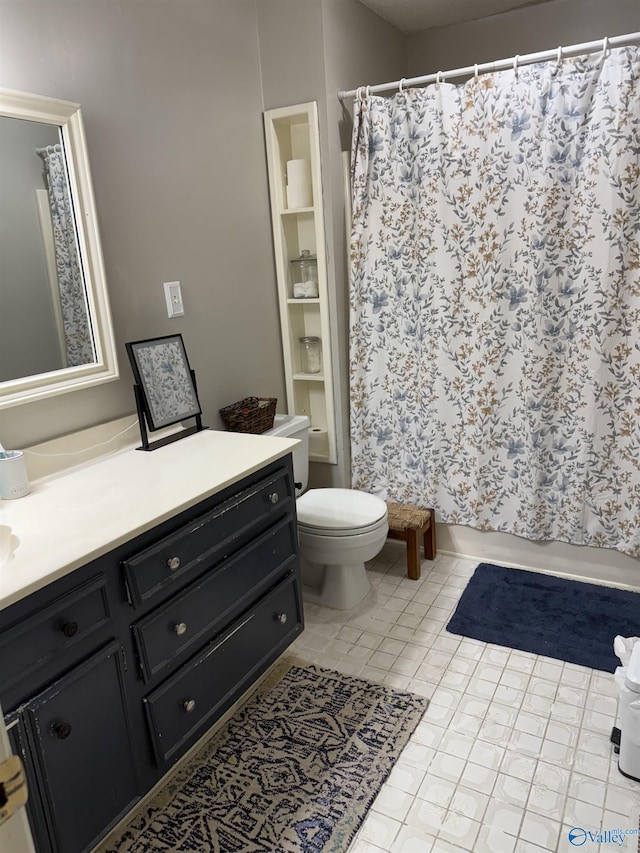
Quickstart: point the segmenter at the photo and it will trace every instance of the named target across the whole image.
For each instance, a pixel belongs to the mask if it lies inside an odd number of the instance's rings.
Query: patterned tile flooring
[[[639,851],[640,785],[620,775],[609,739],[617,714],[617,689],[612,675],[574,665],[449,634],[444,628],[478,562],[439,554],[435,562],[423,561],[420,581],[406,579],[405,545],[388,541],[378,558],[368,566],[372,589],[360,607],[347,613],[307,604],[306,628],[291,650],[309,662],[422,694],[431,700],[429,709],[374,803],[348,853],[543,853],[547,851],[603,853],[610,850]],[[570,842],[569,831],[576,827],[585,831]]]

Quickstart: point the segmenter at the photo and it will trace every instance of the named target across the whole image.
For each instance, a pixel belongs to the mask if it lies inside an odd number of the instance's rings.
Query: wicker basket
[[[267,398],[249,397],[219,410],[226,429],[233,432],[260,434],[273,427],[277,398]]]

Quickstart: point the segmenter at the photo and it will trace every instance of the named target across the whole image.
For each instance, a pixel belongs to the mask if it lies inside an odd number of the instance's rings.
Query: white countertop
[[[3,525],[11,528],[13,551],[5,561],[6,546],[0,538],[0,609],[4,608],[228,486],[266,465],[290,453],[300,442],[289,439],[209,430],[205,430],[150,452],[136,451],[135,444],[67,471],[43,477],[31,482],[31,493],[23,498],[0,502],[0,533],[8,534]]]

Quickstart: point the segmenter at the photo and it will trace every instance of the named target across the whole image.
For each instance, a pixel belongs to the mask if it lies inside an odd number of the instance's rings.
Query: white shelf
[[[288,412],[308,415],[312,426],[327,431],[327,452],[310,454],[311,461],[336,464],[337,460],[333,385],[334,381],[327,276],[326,247],[324,227],[317,106],[315,102],[266,111],[264,116],[273,234]],[[287,162],[305,158],[310,164],[312,206],[287,209]],[[290,261],[300,257],[305,249],[317,258],[319,294],[317,298],[294,298]],[[300,337],[319,336],[322,344],[322,371],[317,374],[301,373]]]
[[[297,373],[292,376],[294,381],[304,381],[323,382],[325,381],[323,373],[312,374],[302,373]]]
[[[301,208],[288,208],[281,211],[281,215],[285,216],[287,215],[291,215],[303,213],[314,213],[315,209],[314,207],[303,207]]]

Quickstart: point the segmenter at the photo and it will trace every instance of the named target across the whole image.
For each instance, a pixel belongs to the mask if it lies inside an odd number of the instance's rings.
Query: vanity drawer
[[[284,467],[267,478],[246,489],[134,556],[123,561],[129,589],[135,604],[141,605],[169,586],[183,585],[214,562],[223,559],[247,541],[248,533],[265,527],[292,508],[293,496],[293,485],[287,468]]]
[[[301,602],[294,573],[277,586],[248,613],[242,616],[231,628],[205,648],[199,656],[187,664],[144,700],[157,763],[161,765],[170,761],[174,756],[182,753],[182,747],[202,733],[248,686],[261,665],[274,659],[301,629],[303,622]]]
[[[213,630],[224,619],[228,621],[243,610],[289,566],[293,568],[297,548],[295,522],[288,516],[259,537],[256,541],[213,569],[200,580],[134,626],[134,631],[144,679],[150,679],[198,640]]]
[[[6,629],[0,636],[0,668],[3,690],[49,663],[58,655],[78,645],[79,656],[86,651],[86,640],[110,619],[105,577],[101,575],[63,595],[51,604]]]

